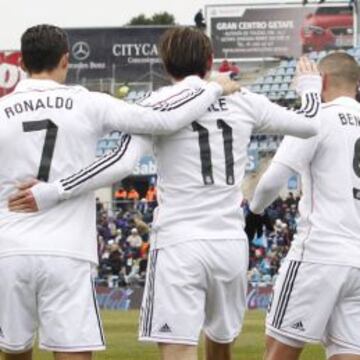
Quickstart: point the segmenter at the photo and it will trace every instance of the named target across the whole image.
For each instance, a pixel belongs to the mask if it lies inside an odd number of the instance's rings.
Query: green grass
[[[156,345],[140,343],[137,340],[137,331],[138,311],[123,312],[106,311],[102,313],[107,341],[107,351],[97,353],[94,358],[98,360],[158,360],[159,358]],[[260,311],[249,311],[247,314],[244,328],[242,333],[236,342],[234,350],[234,360],[261,360],[264,348],[264,312]],[[324,353],[320,346],[308,346],[305,350],[301,358],[303,360],[318,360],[325,359]],[[48,360],[52,359],[51,354],[36,351],[35,360]],[[203,353],[202,346],[200,346],[200,350],[201,358]]]

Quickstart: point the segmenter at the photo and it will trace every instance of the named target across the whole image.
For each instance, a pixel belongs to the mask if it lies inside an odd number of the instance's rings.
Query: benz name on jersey
[[[338,115],[342,125],[356,126],[360,126],[360,117],[350,113],[339,113]]]
[[[32,111],[36,111],[40,109],[64,109],[71,110],[73,107],[73,100],[71,97],[65,98],[60,96],[52,97],[48,96],[44,98],[32,99],[25,99],[3,109],[8,119],[22,113]]]

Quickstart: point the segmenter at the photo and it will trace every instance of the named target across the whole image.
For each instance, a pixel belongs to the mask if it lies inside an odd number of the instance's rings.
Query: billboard
[[[153,73],[163,74],[162,66],[158,57],[158,51],[157,46],[160,36],[170,27],[162,26],[147,26],[143,27],[99,28],[66,29],[69,37],[70,47],[70,69],[68,77],[68,81],[79,83],[82,78],[88,79],[111,78],[119,79],[130,82],[141,81],[149,81]]]
[[[123,310],[139,309],[141,305],[144,288],[142,287],[112,288],[97,286],[96,291],[98,303],[101,309],[112,310]],[[249,284],[247,295],[247,309],[252,310],[261,309],[266,310],[268,307],[271,300],[272,288],[270,284],[259,286]]]
[[[237,61],[242,60],[282,57],[297,57],[306,52],[352,47],[354,42],[354,9],[348,5],[327,4],[322,6],[316,5],[303,6],[299,5],[210,5],[205,8],[209,34],[212,40],[216,59],[232,59]]]
[[[26,76],[24,72],[20,69],[20,60],[21,56],[19,51],[1,51],[0,54],[0,97],[5,95],[11,92],[15,87],[20,80]]]

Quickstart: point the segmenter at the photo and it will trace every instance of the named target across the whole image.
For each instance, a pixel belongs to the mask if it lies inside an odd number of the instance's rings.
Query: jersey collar
[[[55,81],[51,80],[37,79],[24,79],[19,82],[16,87],[14,91],[15,92],[20,92],[34,90],[44,90],[48,89],[55,88],[63,87],[64,85],[60,84]]]
[[[330,104],[339,105],[350,107],[355,107],[359,108],[360,106],[359,102],[358,102],[353,98],[345,96],[342,96],[335,99],[329,103],[326,104]]]

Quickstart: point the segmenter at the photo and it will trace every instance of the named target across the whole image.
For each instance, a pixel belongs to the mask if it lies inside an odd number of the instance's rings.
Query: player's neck
[[[56,71],[47,72],[49,71],[45,71],[43,72],[30,74],[29,78],[31,79],[40,80],[49,80],[54,81],[60,83],[64,83],[64,75]]]
[[[325,103],[330,102],[340,97],[349,97],[355,99],[356,97],[356,95],[354,91],[350,90],[335,90],[333,91],[328,91],[322,94],[323,99]]]

